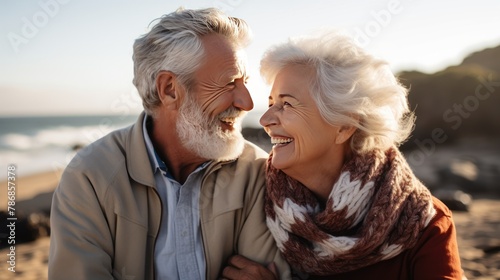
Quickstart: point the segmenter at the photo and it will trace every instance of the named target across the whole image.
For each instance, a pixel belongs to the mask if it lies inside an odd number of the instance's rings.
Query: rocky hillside
[[[477,138],[500,139],[500,46],[473,53],[465,58],[460,65],[449,67],[436,73],[428,74],[415,71],[405,71],[398,74],[402,83],[410,88],[409,101],[411,107],[417,116],[416,126],[412,138],[404,145],[403,149],[415,148],[416,142],[430,139],[440,144],[451,144],[462,138]]]

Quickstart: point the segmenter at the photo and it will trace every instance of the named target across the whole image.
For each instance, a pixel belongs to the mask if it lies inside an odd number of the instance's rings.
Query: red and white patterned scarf
[[[331,275],[355,270],[396,256],[405,250],[413,247],[424,229],[435,214],[431,193],[414,175],[404,158],[397,148],[391,148],[384,152],[377,150],[361,155],[356,155],[345,164],[329,196],[324,210],[312,192],[300,183],[272,166],[270,154],[267,164],[267,183],[266,206],[267,224],[275,239],[284,257],[295,271],[316,275]]]

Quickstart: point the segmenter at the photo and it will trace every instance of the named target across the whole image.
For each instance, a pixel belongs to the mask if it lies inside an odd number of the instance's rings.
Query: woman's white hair
[[[390,69],[387,63],[369,54],[356,44],[352,38],[337,31],[328,31],[315,36],[294,38],[283,44],[275,46],[266,52],[261,62],[261,73],[268,84],[272,84],[278,73],[288,65],[302,65],[312,68],[315,72],[315,80],[310,83],[310,92],[323,118],[330,124],[340,126],[353,126],[357,128],[351,139],[351,148],[358,153],[362,153],[377,148],[384,150],[393,145],[399,145],[407,139],[413,128],[415,116],[409,109],[407,98],[408,90],[401,85]]]
[[[201,37],[210,34],[219,34],[225,36],[239,48],[243,48],[249,43],[251,34],[247,24],[241,19],[227,16],[219,10],[214,8],[191,10],[180,8],[175,12],[162,16],[149,32],[136,39],[133,48],[134,74],[133,82],[141,96],[145,112],[154,116],[155,108],[161,103],[156,88],[156,80],[158,73],[162,70],[167,70],[176,74],[181,84],[189,90],[193,82],[192,77],[203,58],[204,52]]]

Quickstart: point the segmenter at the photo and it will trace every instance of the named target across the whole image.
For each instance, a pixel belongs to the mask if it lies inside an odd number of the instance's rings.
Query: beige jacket
[[[51,213],[51,238],[49,262],[49,279],[154,279],[154,250],[156,237],[160,227],[162,204],[156,188],[142,133],[142,121],[145,114],[141,114],[136,124],[128,128],[113,132],[80,151],[67,167],[54,194]],[[264,165],[267,154],[247,141],[243,154],[236,161],[212,163],[207,169],[202,182],[200,198],[200,214],[202,235],[207,266],[207,279],[217,279],[228,258],[234,254],[240,254],[263,264],[274,261],[278,266],[282,280],[290,278],[289,267],[281,257],[271,234],[266,227],[264,210]]]

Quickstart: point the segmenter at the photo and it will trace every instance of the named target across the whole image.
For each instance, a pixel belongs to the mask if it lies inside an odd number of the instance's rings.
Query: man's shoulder
[[[260,189],[264,181],[265,164],[268,157],[268,154],[263,150],[251,142],[245,141],[245,146],[243,152],[237,160],[227,164],[223,164],[222,169],[225,172],[219,172],[219,175],[223,174],[230,175],[232,183],[236,185],[240,185],[245,186],[239,190],[242,191],[254,191],[254,188]],[[234,188],[235,191],[239,188]]]
[[[234,172],[242,173],[246,174],[245,178],[248,177],[253,177],[258,176],[259,178],[264,171],[265,164],[268,157],[268,153],[261,149],[261,148],[250,142],[245,140],[245,145],[242,153],[237,159],[228,166],[235,166]]]
[[[243,209],[241,213],[248,213],[257,202],[261,202],[263,198],[265,181],[265,164],[268,154],[260,148],[251,142],[245,141],[245,146],[243,151],[239,158],[233,161],[222,163],[221,168],[209,175],[215,177],[209,180],[205,180],[205,184],[202,188],[200,201],[204,204],[208,201],[213,209],[213,215],[216,216],[221,213],[226,212],[230,209]]]
[[[244,149],[242,154],[239,158],[239,160],[252,161],[266,159],[268,158],[268,153],[253,143],[246,140],[245,139],[245,144]]]
[[[129,136],[132,127],[128,127],[113,131],[78,151],[66,168],[65,173],[87,173],[98,172],[110,174],[111,170],[122,164],[126,159],[126,153],[127,139]]]
[[[98,159],[99,161],[109,159],[111,159],[115,156],[121,156],[125,154],[125,150],[127,139],[131,129],[131,127],[127,127],[113,131],[108,134],[80,150],[77,155],[84,158],[88,161],[92,162]]]

